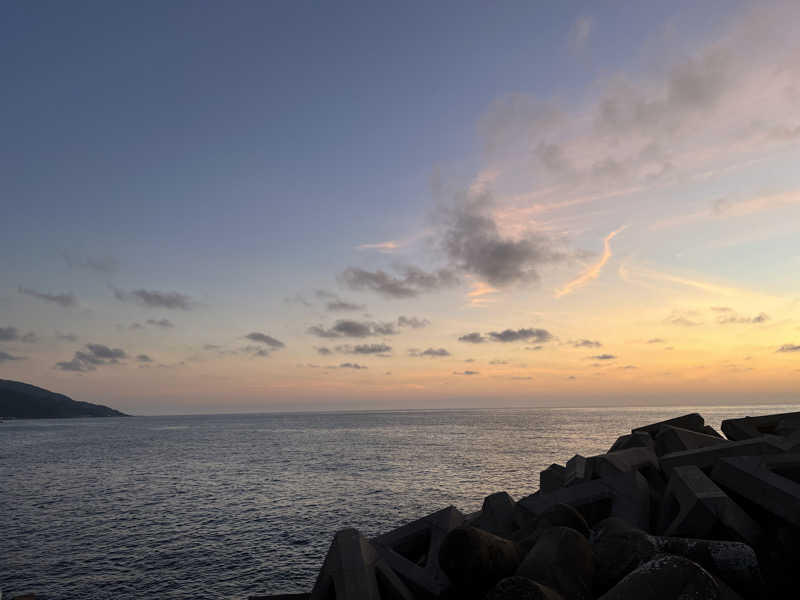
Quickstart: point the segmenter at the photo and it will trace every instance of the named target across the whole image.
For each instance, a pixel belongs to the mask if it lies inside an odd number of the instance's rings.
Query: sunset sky
[[[0,133],[0,378],[19,380],[135,414],[425,407],[787,403],[800,398],[800,3],[756,2],[318,2],[33,2],[5,1],[0,8]]]

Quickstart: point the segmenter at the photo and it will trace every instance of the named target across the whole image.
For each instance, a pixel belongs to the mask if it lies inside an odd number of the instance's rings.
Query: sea
[[[537,490],[539,472],[554,462],[562,464],[576,453],[588,456],[605,452],[616,439],[634,427],[698,410],[715,429],[726,418],[800,410],[796,405],[776,406],[487,409],[257,414],[6,421],[0,424],[0,590],[4,599],[31,592],[44,599],[158,598],[163,599],[243,599],[251,595],[310,591],[335,531],[351,526],[372,537],[450,505],[468,513],[480,509],[484,496],[503,489],[518,499]]]

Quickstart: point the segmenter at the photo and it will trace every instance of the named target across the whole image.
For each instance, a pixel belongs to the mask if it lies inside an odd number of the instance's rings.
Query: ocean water
[[[452,504],[467,513],[480,509],[484,496],[504,489],[517,499],[538,489],[538,472],[553,462],[563,463],[575,453],[590,455],[604,452],[616,438],[634,427],[696,410],[673,408],[473,410],[233,415],[62,420],[13,421],[0,424],[0,589],[7,598],[28,591],[45,598],[246,598],[248,594],[309,591],[336,529],[353,526],[369,537]],[[703,408],[699,411],[714,428],[724,418],[798,410],[797,406]]]

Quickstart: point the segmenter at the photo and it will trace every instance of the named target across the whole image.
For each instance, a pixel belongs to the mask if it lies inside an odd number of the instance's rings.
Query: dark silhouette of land
[[[56,393],[25,383],[9,380],[0,380],[0,418],[18,418],[22,419],[51,418],[110,417],[129,416],[121,412],[106,406],[73,400],[65,395]]]

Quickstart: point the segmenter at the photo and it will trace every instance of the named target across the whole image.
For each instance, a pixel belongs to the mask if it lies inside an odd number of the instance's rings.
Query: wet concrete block
[[[761,437],[701,448],[666,454],[660,458],[660,465],[665,474],[669,475],[672,469],[679,466],[694,465],[705,471],[709,471],[722,458],[738,456],[758,456],[782,452],[782,448],[777,443],[780,439],[773,436],[763,436]]]
[[[518,543],[523,554],[527,553],[535,544],[543,531],[550,528],[559,526],[572,528],[588,538],[591,534],[589,526],[582,514],[575,508],[567,504],[556,504],[546,510],[540,515],[527,527],[516,532],[514,538]]]
[[[349,528],[337,532],[330,547],[311,593],[310,600],[414,600],[410,590],[382,558],[375,547],[355,529]]]
[[[760,526],[704,473],[693,464],[674,468],[663,498],[656,531],[663,536],[676,536],[707,539],[717,539],[742,541],[755,548],[760,542],[762,531]]]
[[[730,442],[720,437],[697,432],[681,428],[666,426],[660,430],[655,439],[655,451],[658,457],[671,453],[713,446]]]
[[[489,592],[486,596],[486,600],[564,600],[562,596],[552,589],[526,577],[518,576],[512,576],[503,579],[496,584]]]
[[[514,520],[515,508],[515,502],[511,496],[506,492],[497,492],[486,497],[483,503],[480,516],[469,524],[499,536],[508,538],[517,530],[517,526]]]
[[[620,436],[611,447],[608,452],[612,452],[637,447],[654,447],[654,442],[649,433],[642,431],[632,433]]]
[[[553,527],[543,531],[535,544],[526,555],[516,571],[516,575],[530,578],[555,590],[566,600],[588,600],[592,598],[592,583],[595,568],[592,549],[588,541],[582,534],[568,527]]]
[[[547,510],[558,504],[567,504],[577,509],[590,525],[610,516],[620,517],[635,526],[649,531],[650,511],[650,490],[646,479],[637,471],[624,473],[619,473],[602,478],[584,482],[546,494],[533,494],[517,502],[518,512],[523,511],[529,515],[530,520],[541,515]]]
[[[800,412],[795,412],[751,417],[744,418],[723,420],[721,427],[728,439],[737,441],[754,438],[768,434],[772,434],[785,436],[800,428]]]
[[[641,432],[647,433],[654,439],[663,426],[672,426],[690,430],[702,433],[705,425],[703,417],[697,413],[691,413],[685,415],[639,427],[632,429],[632,433]]]
[[[450,586],[450,582],[439,563],[439,552],[444,539],[449,532],[464,524],[465,518],[461,512],[451,506],[377,537],[372,540],[380,555],[385,561],[417,595],[439,596]]]
[[[744,456],[719,459],[711,474],[711,478],[723,488],[732,492],[795,527],[800,527],[800,462],[800,453],[767,456]]]
[[[654,451],[648,447],[635,447],[627,449],[615,451],[602,455],[594,456],[589,459],[591,466],[590,470],[593,477],[602,477],[616,473],[620,473],[638,470],[644,470],[648,468],[659,469],[659,461]]]
[[[563,487],[566,473],[566,467],[556,464],[552,464],[547,468],[540,472],[539,479],[540,485],[539,490],[543,493],[547,493]]]
[[[499,581],[514,574],[522,558],[517,544],[474,527],[462,526],[450,531],[443,541],[439,551],[439,564],[452,583],[454,597],[480,598]]]

